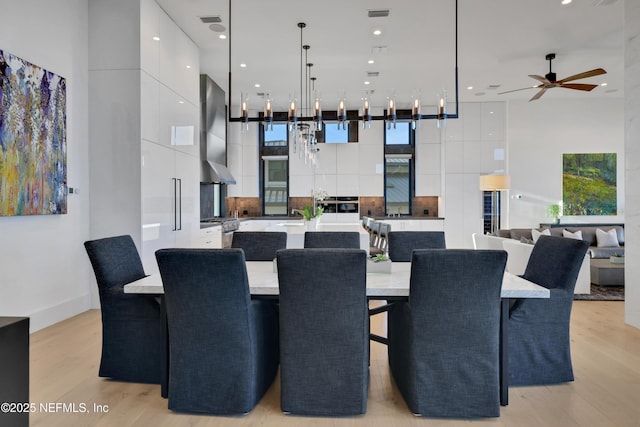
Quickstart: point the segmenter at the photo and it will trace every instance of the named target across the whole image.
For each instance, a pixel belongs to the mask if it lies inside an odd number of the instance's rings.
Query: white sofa
[[[497,250],[504,249],[508,255],[506,270],[511,273],[517,275],[523,275],[534,245],[523,243],[517,240],[473,233],[472,237],[475,249],[490,249]],[[577,294],[590,294],[591,275],[590,268],[590,257],[588,252],[587,252],[579,272],[574,293]]]

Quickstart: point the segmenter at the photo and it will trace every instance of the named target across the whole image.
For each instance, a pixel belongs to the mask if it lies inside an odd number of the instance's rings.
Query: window
[[[264,128],[263,145],[265,147],[287,147],[287,139],[288,133],[286,124],[274,124],[272,128]]]
[[[392,124],[391,129],[385,129],[385,145],[408,145],[412,144],[411,132],[412,130],[409,123],[402,122],[398,123],[397,121],[395,128]]]
[[[393,155],[385,156],[385,202],[387,215],[405,214],[407,215],[411,213],[411,194],[412,190],[411,179],[412,162],[410,157],[398,157]]]
[[[338,127],[338,123],[324,123],[324,139],[326,143],[349,143],[349,128],[348,124],[343,130],[342,126]]]
[[[263,215],[287,215],[288,211],[288,133],[287,124],[273,124],[273,128],[268,129],[261,124],[259,136],[260,142],[259,152],[260,160],[260,193],[262,204],[262,211]]]
[[[288,209],[288,159],[276,156],[272,157],[263,157],[264,167],[263,165],[264,176],[263,180],[264,184],[263,211],[265,215],[287,215]]]
[[[402,122],[397,122],[395,128],[393,124],[389,130],[385,125],[385,146],[384,183],[385,215],[410,215],[412,211],[412,204],[415,176],[413,162],[415,151],[414,141],[415,131],[411,128],[410,123]]]

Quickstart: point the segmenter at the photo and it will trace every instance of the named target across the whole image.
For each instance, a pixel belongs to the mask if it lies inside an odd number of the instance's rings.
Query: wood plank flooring
[[[279,378],[251,414],[241,417],[224,417],[177,414],[167,410],[167,400],[161,398],[159,386],[114,382],[97,377],[101,342],[100,311],[92,310],[37,332],[31,335],[31,400],[39,409],[30,416],[30,426],[109,426],[125,427],[132,426],[263,426],[267,427],[308,426],[390,427],[401,426],[452,426],[472,424],[498,426],[599,426],[640,427],[640,330],[624,324],[624,302],[575,301],[572,317],[572,352],[576,382],[556,386],[511,388],[509,406],[501,408],[501,418],[477,420],[446,420],[415,417],[410,413],[390,377],[385,346],[371,342],[371,377],[367,413],[362,416],[347,418],[320,418],[285,416],[279,411]],[[383,334],[384,315],[378,315],[372,319],[372,330]],[[42,410],[39,404],[48,404],[49,411]],[[56,402],[67,407],[55,406]]]

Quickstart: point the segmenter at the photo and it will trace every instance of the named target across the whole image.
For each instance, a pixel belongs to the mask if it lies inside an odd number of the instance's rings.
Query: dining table
[[[511,299],[532,298],[550,298],[550,290],[511,273],[504,272],[501,291],[499,341],[500,404],[505,407],[508,403],[508,358],[507,333],[509,313],[509,303]],[[366,279],[366,294],[368,299],[393,301],[398,300],[405,300],[409,297],[411,268],[411,262],[392,262],[390,273],[368,272]],[[250,294],[254,297],[277,298],[279,294],[277,267],[274,261],[247,261],[246,265]],[[156,273],[130,283],[124,286],[124,292],[128,294],[142,294],[158,296],[165,319],[166,315],[163,296],[164,290],[160,274]],[[168,368],[169,360],[167,343],[167,354],[163,355],[163,361],[161,391],[163,398],[168,396]],[[372,339],[384,343],[386,339],[372,335]],[[166,338],[166,321],[162,329]],[[385,309],[375,311],[380,312]]]

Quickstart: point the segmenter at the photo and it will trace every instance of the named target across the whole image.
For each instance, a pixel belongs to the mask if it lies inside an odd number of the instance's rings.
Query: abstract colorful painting
[[[0,216],[65,214],[67,212],[66,161],[66,82],[64,78],[0,49]]]
[[[572,215],[576,216],[589,215],[617,215],[617,162],[616,153],[594,153],[592,154],[563,154],[563,215]]]

